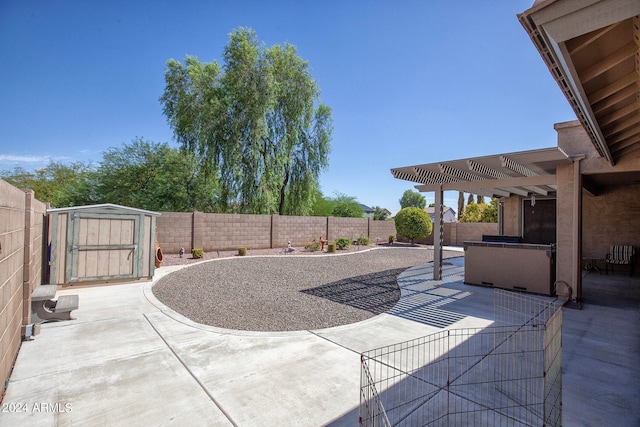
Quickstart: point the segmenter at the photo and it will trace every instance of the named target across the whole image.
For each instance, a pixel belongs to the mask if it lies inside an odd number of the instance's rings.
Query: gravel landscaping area
[[[372,250],[355,250],[337,255],[315,252],[305,254],[316,256],[275,256],[231,257],[208,262],[202,262],[167,275],[154,285],[153,293],[163,303],[183,315],[199,323],[224,328],[249,331],[286,331],[319,329],[358,322],[384,312],[396,303],[400,295],[396,280],[398,275],[407,268],[433,261],[433,250],[423,247],[379,246]],[[281,250],[250,251],[250,255],[271,255],[282,253]],[[461,256],[459,252],[444,252],[445,257]],[[167,265],[188,262],[188,258],[177,259]]]

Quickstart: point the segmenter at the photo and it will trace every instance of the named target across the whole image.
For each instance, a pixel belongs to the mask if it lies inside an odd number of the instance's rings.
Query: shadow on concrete
[[[598,426],[603,425],[640,425],[640,407],[636,404],[640,391],[640,369],[636,363],[640,354],[640,336],[637,332],[640,325],[640,276],[630,277],[627,272],[605,275],[591,270],[583,278],[582,310],[563,309],[562,355],[563,387],[563,398],[562,422],[566,425]],[[453,295],[463,296],[460,292],[468,291],[467,297],[446,301],[442,300],[439,306],[446,304],[447,312],[491,318],[492,289],[466,285],[461,280],[447,283],[427,280],[432,272],[430,264],[407,271],[399,281],[403,294],[413,292],[428,294],[449,292]],[[355,408],[327,424],[333,427],[355,425],[359,415],[359,407]],[[418,320],[418,313],[425,309],[418,303],[414,303],[414,315],[409,309],[404,316]]]
[[[583,275],[582,303],[626,310],[638,310],[640,307],[640,276],[630,277],[627,272],[618,272],[615,274],[600,274],[596,271],[591,271]]]

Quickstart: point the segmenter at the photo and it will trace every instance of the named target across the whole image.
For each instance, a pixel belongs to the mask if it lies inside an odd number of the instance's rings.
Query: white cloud
[[[4,154],[0,154],[0,163],[6,163],[4,164],[15,163],[27,163],[31,164],[48,162],[51,158],[50,156],[28,155],[20,155]]]

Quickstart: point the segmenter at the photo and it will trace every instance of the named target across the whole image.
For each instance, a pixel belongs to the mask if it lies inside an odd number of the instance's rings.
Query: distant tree
[[[387,210],[384,209],[378,206],[374,206],[373,209],[374,210],[374,214],[373,219],[376,220],[387,220],[388,218]]]
[[[312,190],[313,196],[313,202],[311,210],[310,215],[315,216],[331,216],[333,212],[334,206],[334,202],[330,198],[326,198],[320,190],[320,189],[316,187]]]
[[[477,204],[481,204],[485,203],[484,198],[484,196],[478,194],[476,197],[476,202]]]
[[[424,209],[426,205],[426,200],[424,196],[418,192],[415,192],[411,190],[406,190],[399,201],[401,208],[412,207],[416,207],[422,209]]]
[[[475,203],[474,200],[473,194],[469,194],[467,202],[467,206],[473,203]]]
[[[464,212],[464,192],[459,192],[458,203],[458,219],[459,221]]]
[[[59,162],[51,161],[48,165],[33,172],[29,172],[18,166],[11,171],[7,170],[0,172],[0,177],[16,187],[33,190],[35,198],[44,202],[48,202],[54,207],[66,207],[80,205],[92,204],[96,197],[93,190],[94,171],[89,163],[77,162],[66,164]]]
[[[406,238],[412,243],[418,239],[424,238],[430,235],[432,231],[432,222],[430,216],[424,210],[424,208],[408,207],[400,210],[395,217],[396,232]]]
[[[232,32],[228,43],[224,50],[224,66],[216,62],[202,63],[194,56],[187,56],[184,64],[172,59],[167,62],[164,93],[160,99],[163,105],[163,110],[176,139],[185,149],[201,157],[208,172],[219,177],[220,201],[225,210],[248,213],[305,215],[312,211],[313,199],[312,189],[317,186],[320,172],[328,166],[328,157],[333,126],[329,107],[319,102],[319,87],[309,72],[309,64],[298,56],[294,46],[287,44],[268,48],[259,42],[253,30],[241,28]]]
[[[334,207],[332,212],[332,216],[339,217],[354,217],[359,218],[364,216],[364,210],[360,205],[355,197],[348,196],[344,194],[340,193],[336,193],[336,197],[332,200]]]
[[[482,222],[487,222],[498,223],[498,207],[499,201],[496,197],[492,197],[483,214],[482,218]]]
[[[498,201],[496,198],[492,198],[490,204],[482,203],[478,204],[474,202],[467,205],[463,215],[459,220],[461,222],[497,222],[497,207]]]
[[[187,212],[195,209],[204,212],[217,211],[219,207],[216,202],[218,195],[218,188],[213,178],[201,171],[199,163],[194,155],[170,147],[165,143],[156,143],[137,138],[129,144],[124,144],[120,147],[112,147],[105,152],[100,166],[97,171],[97,192],[102,203],[112,203],[149,210],[160,211]]]

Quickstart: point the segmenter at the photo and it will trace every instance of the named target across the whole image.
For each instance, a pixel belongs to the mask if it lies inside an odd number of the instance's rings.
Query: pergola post
[[[575,291],[575,300],[580,301],[582,297],[582,271],[581,267],[582,251],[582,185],[581,162],[585,156],[576,156],[572,158],[573,162],[573,180],[574,184],[572,194],[572,238],[572,266],[571,285]]]
[[[435,191],[435,206],[434,219],[435,221],[433,229],[434,237],[434,244],[433,279],[438,281],[442,279],[442,265],[443,249],[442,251],[444,233],[443,226],[443,191],[441,183]]]

